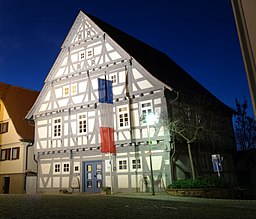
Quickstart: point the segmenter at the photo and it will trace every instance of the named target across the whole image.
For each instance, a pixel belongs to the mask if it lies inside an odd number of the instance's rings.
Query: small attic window
[[[87,37],[90,37],[91,35],[91,34],[90,30],[87,30]]]
[[[85,51],[81,51],[79,54],[79,61],[81,61],[85,59]]]
[[[81,40],[82,38],[82,36],[80,32],[78,35],[78,40]]]

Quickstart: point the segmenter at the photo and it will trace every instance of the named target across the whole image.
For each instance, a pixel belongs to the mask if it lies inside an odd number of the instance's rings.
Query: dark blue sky
[[[62,44],[78,13],[82,10],[95,16],[133,36],[165,53],[212,93],[228,106],[235,108],[235,97],[242,101],[245,96],[249,102],[249,114],[253,115],[245,72],[230,0],[160,0],[156,1],[142,0],[131,0],[127,1],[113,0],[46,0],[42,1],[28,0],[0,0],[0,81],[19,86],[36,90],[41,90],[45,79],[59,52]]]

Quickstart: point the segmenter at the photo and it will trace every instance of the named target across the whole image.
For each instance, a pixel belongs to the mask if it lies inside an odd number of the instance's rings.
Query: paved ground
[[[145,194],[126,194],[104,195],[83,194],[77,195],[73,194],[51,195],[0,195],[0,218],[135,218],[209,218],[230,218],[234,219],[239,218],[256,218],[256,201],[242,200],[222,200],[212,199],[192,198],[176,197],[157,193],[154,197],[149,193]]]

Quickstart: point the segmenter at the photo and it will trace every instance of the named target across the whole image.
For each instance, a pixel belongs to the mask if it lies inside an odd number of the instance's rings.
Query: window
[[[54,173],[60,173],[60,164],[55,164],[54,167]]]
[[[126,170],[127,168],[127,160],[119,160],[118,164],[119,170]]]
[[[10,148],[8,149],[2,149],[1,152],[1,160],[10,160],[10,156],[11,150]]]
[[[75,172],[79,172],[79,166],[75,166],[74,169]]]
[[[69,171],[69,163],[64,163],[63,166],[63,171],[64,173],[68,173]]]
[[[14,148],[12,148],[12,160],[19,159],[19,154],[20,148],[18,147]]]
[[[53,127],[54,125],[53,129],[54,133],[53,132],[53,137],[56,137],[54,138],[62,136],[61,135],[61,119],[60,118],[56,118],[55,120],[54,118]]]
[[[140,107],[141,113],[141,120],[143,124],[146,124],[147,123],[146,118],[147,120],[147,115],[153,112],[152,105],[152,101],[149,101],[141,103]]]
[[[79,61],[81,61],[85,59],[85,51],[81,51],[80,53],[79,51]]]
[[[87,58],[91,58],[93,55],[93,48],[89,48],[88,50],[87,48]]]
[[[4,122],[6,123],[1,123],[0,126],[0,134],[7,133],[8,131],[8,122]]]
[[[77,85],[76,84],[72,84],[72,94],[77,94]]]
[[[117,84],[117,74],[113,74],[111,75],[110,76],[110,80],[111,80],[113,85]]]
[[[132,169],[140,169],[141,167],[141,160],[139,159],[133,159],[132,162]]]
[[[86,125],[86,114],[82,114],[84,115],[79,115],[78,123],[79,127],[78,126],[79,134],[86,133],[87,128]]]
[[[129,107],[126,106],[118,108],[118,113],[119,123],[119,127],[121,128],[130,126],[129,125],[129,121],[128,112],[128,108]]]

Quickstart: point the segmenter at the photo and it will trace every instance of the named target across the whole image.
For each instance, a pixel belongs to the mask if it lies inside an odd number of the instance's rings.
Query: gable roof
[[[28,121],[24,119],[26,115],[34,103],[39,93],[38,91],[35,91],[7,84],[0,82],[0,98],[3,102],[8,113],[12,121],[17,132],[21,137],[23,140],[27,140],[32,141],[34,138],[34,126],[30,125]]]
[[[216,104],[227,111],[233,112],[231,109],[223,103],[192,77],[183,69],[176,63],[172,59],[162,52],[129,35],[107,23],[94,16],[87,13],[84,13],[100,28],[108,35],[118,44],[131,56],[141,64],[147,71],[160,80],[175,90],[181,93],[186,94],[190,96],[198,96],[199,94],[214,104]]]

